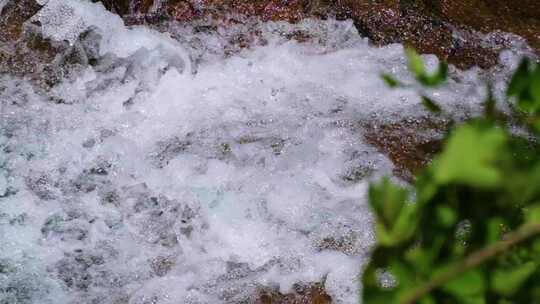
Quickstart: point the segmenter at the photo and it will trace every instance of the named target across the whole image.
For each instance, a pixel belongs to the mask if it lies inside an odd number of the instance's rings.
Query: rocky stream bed
[[[433,69],[441,58],[452,63],[449,86],[425,92],[438,100],[452,117],[458,119],[478,113],[488,80],[499,95],[521,56],[537,57],[540,47],[540,1],[524,0],[518,4],[508,1],[389,0],[385,1],[171,0],[167,1],[135,0],[0,0],[0,304],[123,304],[236,303],[359,303],[359,276],[374,241],[366,192],[369,181],[387,175],[404,184],[414,179],[413,173],[423,167],[440,147],[442,132],[448,127],[449,119],[432,117],[423,110],[416,89],[389,90],[379,76],[384,71],[412,84],[403,50],[407,44],[422,52],[429,68]]]

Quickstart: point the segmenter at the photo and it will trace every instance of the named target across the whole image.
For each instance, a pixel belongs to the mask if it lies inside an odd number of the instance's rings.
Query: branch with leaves
[[[378,243],[363,274],[363,304],[402,303],[406,304],[457,303],[481,304],[486,303],[540,303],[540,66],[524,58],[508,86],[507,95],[513,113],[503,113],[499,111],[490,87],[483,115],[455,125],[447,134],[443,149],[426,169],[417,176],[412,196],[411,190],[395,185],[387,179],[370,187],[369,200],[376,219],[375,230]],[[417,82],[423,87],[436,87],[445,84],[448,68],[443,62],[432,75],[426,72],[421,56],[408,49],[409,66]],[[444,111],[436,101],[424,96],[422,102],[426,109],[437,115],[444,115]],[[392,87],[405,86],[389,75],[382,75],[383,79]],[[510,131],[515,127],[522,127],[530,133],[520,136]]]

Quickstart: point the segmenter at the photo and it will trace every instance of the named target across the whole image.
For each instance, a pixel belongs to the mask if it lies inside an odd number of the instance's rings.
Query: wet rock
[[[69,288],[85,291],[93,284],[93,276],[90,270],[94,267],[105,264],[104,256],[102,256],[84,252],[83,250],[78,249],[73,252],[65,253],[65,256],[56,265],[56,271],[59,278],[66,283]]]
[[[139,184],[124,189],[124,196],[119,198],[125,206],[131,209],[133,213],[126,219],[129,224],[133,226],[142,240],[150,244],[154,244],[162,246],[169,249],[175,247],[179,244],[179,238],[188,237],[195,228],[191,226],[193,217],[196,217],[195,212],[184,204],[174,200],[171,200],[164,196],[153,196],[145,184]],[[196,227],[197,230],[202,227]]]
[[[341,175],[342,180],[349,184],[355,184],[363,180],[368,177],[374,172],[374,168],[369,166],[366,164],[358,164],[360,165],[350,167],[346,170],[342,176]]]
[[[57,190],[54,184],[54,182],[50,176],[44,173],[38,172],[32,172],[26,179],[26,185],[29,190],[36,195],[39,199],[47,201],[48,200],[52,200],[56,199],[57,195]]]
[[[35,272],[29,271],[27,266],[24,261],[6,259],[2,259],[0,262],[0,277],[2,278],[0,281],[0,304],[26,304],[41,303],[42,300],[47,298],[48,294],[51,290],[51,286],[44,281],[42,277],[38,276]]]
[[[35,0],[7,0],[7,2],[3,7],[0,13],[0,42],[5,43],[12,43],[18,40],[23,32],[23,26],[25,22],[38,12],[41,7]]]
[[[483,0],[465,1],[399,0],[347,0],[335,1],[319,0],[315,1],[299,0],[260,0],[252,1],[230,0],[103,0],[103,4],[110,10],[122,16],[128,24],[139,24],[143,23],[157,25],[169,22],[192,22],[203,20],[216,30],[220,27],[243,23],[254,17],[266,20],[296,22],[304,18],[335,16],[340,19],[353,19],[358,30],[375,44],[403,43],[413,46],[421,52],[435,54],[461,68],[476,66],[487,68],[497,64],[500,50],[513,46],[515,42],[504,38],[487,40],[480,34],[496,31],[511,32],[523,36],[538,54],[540,50],[540,6],[537,1],[531,0],[518,4],[502,0],[492,1]],[[24,39],[25,25],[30,18],[39,11],[40,5],[34,0],[15,1],[11,0],[3,8],[0,20],[0,64],[0,71],[21,74],[46,75],[40,79],[47,86],[53,86],[63,74],[58,75],[59,68],[40,64],[49,64],[60,51],[57,46],[44,39],[28,38],[33,41],[23,46],[17,41]],[[84,43],[73,48],[65,57],[75,59],[83,65],[96,61],[95,50]],[[248,47],[257,39],[243,35],[237,43],[240,48]],[[298,41],[307,39],[300,34]]]
[[[540,52],[540,11],[538,1],[528,0],[522,5],[502,0],[492,1],[483,0],[465,1],[399,0],[348,0],[334,1],[320,0],[316,1],[296,0],[285,1],[271,0],[244,1],[236,0],[209,0],[199,1],[187,0],[151,1],[131,1],[130,9],[119,10],[118,7],[126,7],[126,0],[112,1],[105,4],[114,11],[123,11],[124,18],[131,23],[159,23],[167,20],[171,21],[190,22],[201,19],[212,20],[213,25],[224,26],[244,22],[251,17],[257,17],[263,20],[296,22],[304,18],[336,16],[340,19],[353,19],[359,31],[377,45],[383,45],[391,43],[405,43],[424,53],[434,54],[462,68],[468,68],[476,65],[483,68],[491,67],[498,62],[498,54],[502,49],[510,47],[512,42],[498,40],[487,43],[481,34],[496,31],[511,32],[525,37],[535,51]]]
[[[97,62],[99,55],[98,45],[101,38],[91,29],[81,34],[78,40],[72,46],[65,41],[53,41],[44,37],[41,31],[41,23],[33,17],[40,11],[41,7],[35,0],[26,0],[22,1],[8,0],[0,14],[0,73],[8,73],[15,76],[27,77],[40,87],[47,90],[57,84],[64,78],[76,75],[89,64]],[[62,100],[56,101],[63,104]]]
[[[24,213],[16,215],[12,215],[5,213],[0,213],[0,225],[10,225],[15,226],[15,225],[19,226],[23,226],[27,223],[28,219],[28,217],[27,213]],[[0,274],[1,272],[1,263],[0,265]]]
[[[97,189],[99,193],[103,195],[111,191],[110,186],[111,188],[110,182],[107,178],[108,172],[111,168],[111,164],[104,162],[100,162],[95,166],[88,169],[84,169],[77,177],[69,182],[69,186],[63,192],[80,192],[89,193]]]
[[[56,52],[51,44],[49,40],[44,39],[35,31],[36,25],[29,24],[29,20],[40,10],[41,6],[34,0],[24,0],[20,1],[8,0],[0,13],[0,73],[8,73],[21,76],[30,74],[37,75],[40,71],[39,66],[43,66],[44,63],[50,63],[54,58]]]
[[[174,20],[183,22],[192,20],[196,17],[198,13],[195,9],[191,3],[185,1],[181,1],[175,0],[177,1],[170,1],[167,7],[167,12],[170,17]]]
[[[49,239],[58,239],[62,241],[83,241],[88,237],[90,226],[89,228],[88,220],[76,214],[68,214],[63,212],[54,214],[47,218],[41,229],[41,232],[44,238]]]
[[[159,141],[157,144],[157,151],[151,155],[155,161],[155,165],[160,168],[164,167],[172,160],[177,156],[182,153],[186,151],[192,144],[188,136],[185,140],[177,137],[172,138],[168,140]]]
[[[261,290],[259,296],[255,303],[258,304],[328,304],[332,303],[332,298],[326,293],[322,284],[318,283],[310,285],[296,285],[293,292],[286,295],[274,290]]]
[[[540,2],[535,0],[527,0],[516,2],[501,0],[474,0],[462,1],[440,0],[436,1],[430,0],[423,0],[424,9],[433,15],[447,22],[460,26],[472,28],[481,32],[503,31],[515,33],[527,39],[530,45],[536,50],[540,50],[540,37],[538,34],[540,31]]]
[[[338,237],[327,237],[320,240],[318,244],[316,244],[317,249],[321,250],[332,250],[342,252],[349,255],[353,255],[358,253],[357,246],[357,240],[355,235],[351,234]]]
[[[36,28],[32,26],[27,30],[16,40],[4,43],[0,41],[0,73],[9,73],[13,75],[22,76],[29,75],[36,79],[40,78],[40,72],[43,72],[48,65],[52,63],[56,55],[59,50],[48,39],[44,39],[39,32],[33,30]]]
[[[150,261],[150,266],[155,275],[162,277],[166,275],[174,266],[176,262],[175,261],[174,257],[166,257],[160,256],[155,258]]]
[[[392,0],[368,1],[343,0],[334,5],[330,8],[343,18],[352,18],[360,32],[369,37],[375,44],[380,45],[397,42],[410,45],[417,49],[421,52],[435,54],[461,68],[468,68],[475,65],[484,68],[490,67],[498,63],[498,55],[501,50],[510,47],[513,42],[507,41],[486,41],[480,32],[485,33],[496,31],[511,32],[525,37],[536,52],[540,52],[540,38],[537,34],[540,30],[540,9],[537,1],[530,1],[526,5],[528,14],[523,12],[523,4],[506,1],[487,1],[483,0],[471,1],[449,1],[416,0],[408,1]]]
[[[352,18],[359,31],[368,37],[375,45],[383,45],[391,43],[403,43],[413,47],[422,53],[435,54],[461,68],[468,68],[475,65],[485,68],[491,67],[497,63],[498,53],[503,46],[484,46],[480,35],[472,35],[467,27],[461,31],[451,23],[431,14],[414,1],[345,1],[334,9],[343,18]],[[467,35],[466,40],[459,37]],[[473,61],[469,60],[472,56]]]
[[[364,137],[367,142],[375,146],[381,152],[389,157],[395,165],[394,173],[398,176],[408,181],[414,181],[414,173],[423,168],[430,162],[432,158],[442,147],[442,138],[444,131],[448,129],[449,125],[448,121],[425,117],[423,118],[404,119],[400,121],[389,123],[379,123],[377,122],[365,125]]]
[[[136,2],[132,0],[101,0],[101,2],[106,8],[115,13],[122,16],[130,13],[130,9],[131,5],[130,4]],[[92,0],[92,2],[98,2],[98,0]]]

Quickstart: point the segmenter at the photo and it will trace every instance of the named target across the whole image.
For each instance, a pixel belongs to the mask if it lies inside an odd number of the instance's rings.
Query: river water
[[[359,35],[351,22],[305,20],[296,25],[267,22],[209,32],[187,26],[173,28],[166,34],[144,27],[124,27],[122,20],[97,4],[71,0],[50,0],[37,16],[45,36],[71,45],[83,57],[92,54],[99,60],[73,67],[49,90],[38,89],[28,80],[0,74],[0,241],[0,303],[60,304],[64,303],[159,304],[196,303],[253,303],[258,289],[269,288],[288,294],[296,285],[322,282],[335,303],[358,303],[360,285],[357,279],[374,241],[366,193],[369,180],[392,174],[392,162],[363,141],[362,124],[371,121],[390,121],[425,115],[414,89],[389,90],[378,76],[384,71],[410,82],[401,44],[375,48]],[[483,92],[478,71],[456,72],[448,87],[429,92],[453,112],[475,112]],[[231,36],[255,34],[251,48],[237,48],[230,44]],[[289,38],[300,33],[311,38],[301,43]],[[435,56],[425,56],[430,69],[438,64]],[[507,53],[505,68],[511,69],[516,62]]]

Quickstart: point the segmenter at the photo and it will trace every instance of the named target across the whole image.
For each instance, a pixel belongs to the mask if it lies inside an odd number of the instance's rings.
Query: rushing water
[[[296,283],[322,282],[335,303],[354,303],[358,301],[358,275],[374,240],[366,201],[367,175],[375,177],[392,172],[390,161],[362,140],[362,122],[411,116],[422,113],[418,97],[412,90],[388,90],[378,76],[383,70],[408,80],[402,45],[373,48],[358,34],[350,22],[305,20],[296,26],[282,23],[256,23],[250,28],[239,26],[213,34],[181,26],[164,35],[144,27],[126,28],[118,16],[108,13],[101,5],[78,1],[49,0],[38,16],[45,36],[65,41],[100,58],[92,65],[78,65],[49,91],[34,87],[30,82],[7,75],[0,76],[0,244],[0,304],[112,303],[116,304],[251,303],[258,288],[265,287],[288,293]],[[477,85],[477,71],[460,73],[448,88],[430,92],[449,106],[475,111],[483,89]],[[248,49],[230,51],[229,37],[251,31],[257,32],[259,43]],[[314,38],[302,43],[285,38],[301,32]],[[79,38],[82,32],[90,33],[83,42]],[[437,58],[426,56],[431,67]]]

